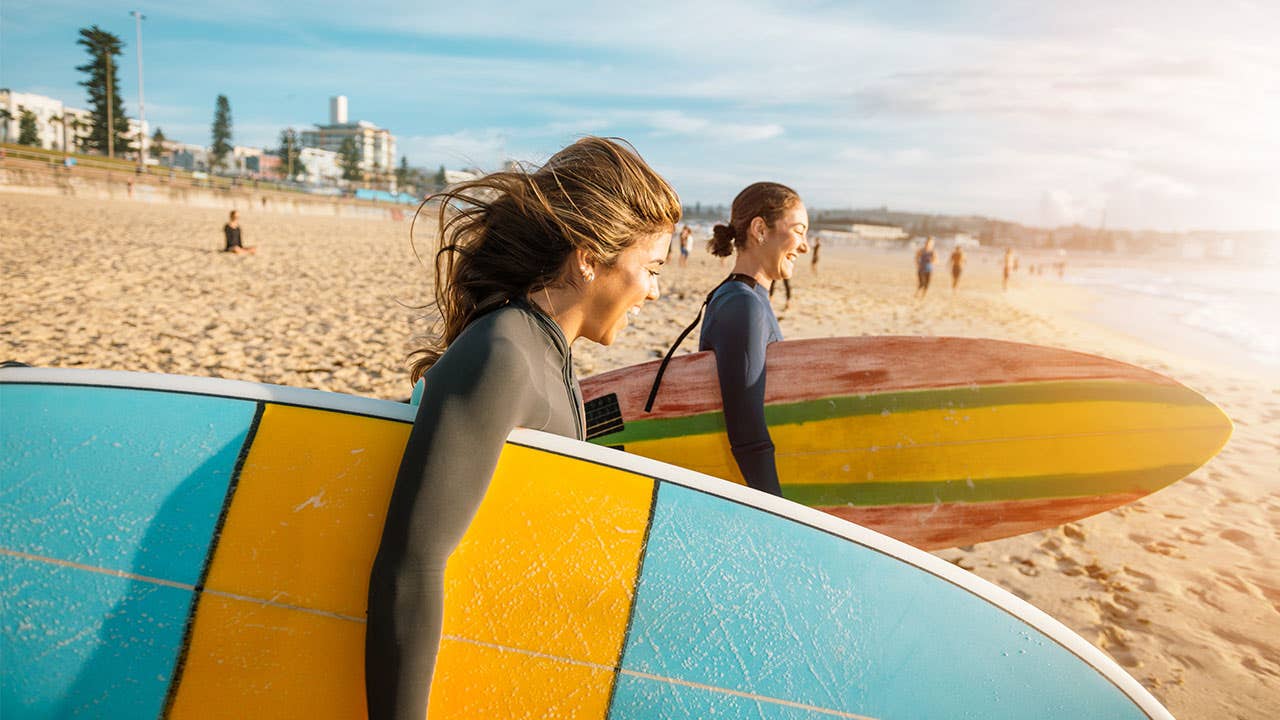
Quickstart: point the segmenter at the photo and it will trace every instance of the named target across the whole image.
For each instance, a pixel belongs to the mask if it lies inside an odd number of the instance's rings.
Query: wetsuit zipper
[[[585,422],[582,416],[582,402],[575,388],[576,384],[573,379],[572,372],[572,352],[571,347],[567,349],[566,358],[566,363],[564,369],[565,386],[569,396],[570,403],[573,408],[576,421],[577,434],[580,441],[585,440],[585,431],[584,433]]]
[[[565,363],[562,369],[562,374],[565,388],[574,414],[577,439],[581,441],[585,440],[585,421],[583,417],[582,402],[575,389],[572,372],[572,349],[559,327],[552,318],[534,304],[530,302],[522,302],[536,318],[557,345],[563,343]]]

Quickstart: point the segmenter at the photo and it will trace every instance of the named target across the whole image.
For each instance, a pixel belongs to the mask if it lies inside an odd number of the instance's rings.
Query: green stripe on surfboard
[[[869,506],[910,505],[956,502],[982,502],[1096,496],[1118,493],[1150,493],[1165,487],[1173,480],[1184,477],[1194,471],[1199,465],[1187,464],[1155,467],[1141,470],[1081,475],[1056,475],[915,482],[865,482],[818,484],[783,484],[783,496],[789,500],[809,506],[850,505]]]
[[[1208,404],[1205,399],[1190,389],[1181,386],[1109,381],[1056,381],[1048,382],[917,390],[826,398],[801,402],[772,404],[765,407],[766,420],[772,427],[848,417],[919,411],[962,410],[996,406],[1109,401],[1194,406]],[[715,411],[690,416],[647,420],[628,420],[623,431],[595,438],[591,441],[603,446],[725,432],[723,412]]]

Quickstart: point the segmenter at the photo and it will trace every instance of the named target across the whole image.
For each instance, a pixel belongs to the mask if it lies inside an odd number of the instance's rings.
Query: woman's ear
[[[576,249],[573,254],[575,263],[574,270],[580,279],[588,283],[595,279],[596,269],[596,261],[589,253],[581,249]]]
[[[762,216],[756,216],[751,221],[748,232],[749,234],[747,239],[750,243],[759,244],[763,241],[763,237],[767,228],[767,224]]]

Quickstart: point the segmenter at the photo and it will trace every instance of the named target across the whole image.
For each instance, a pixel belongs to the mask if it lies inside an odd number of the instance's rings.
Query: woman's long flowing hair
[[[434,306],[440,315],[422,346],[411,354],[411,378],[416,382],[473,320],[515,298],[524,298],[531,292],[575,279],[561,276],[564,261],[572,251],[581,250],[600,264],[611,267],[620,252],[644,235],[671,230],[681,217],[681,204],[673,188],[646,163],[628,142],[615,138],[586,137],[561,150],[535,171],[519,167],[462,183],[427,199],[420,208],[439,200],[438,232],[439,246],[435,254],[435,287]]]

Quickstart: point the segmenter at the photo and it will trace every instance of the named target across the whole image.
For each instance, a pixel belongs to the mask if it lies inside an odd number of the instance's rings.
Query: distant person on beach
[[[789,278],[783,278],[782,281],[785,292],[785,300],[783,310],[784,313],[788,310],[791,301],[792,293]],[[772,299],[777,283],[775,282],[770,284],[769,293],[770,301]]]
[[[1017,267],[1017,259],[1011,247],[1007,247],[1004,255],[1003,264],[1003,282],[1002,289],[1007,291],[1010,277],[1012,273]]]
[[[680,253],[680,266],[685,268],[692,250],[692,230],[685,224],[681,230],[679,235]]]
[[[811,238],[811,250],[812,254],[811,263],[811,269],[816,275],[819,259],[819,255],[822,243],[821,236],[816,235]]]
[[[927,291],[930,283],[933,266],[936,255],[934,247],[934,238],[929,235],[923,247],[916,252],[915,261],[917,270],[918,286],[914,297],[923,298]]]
[[[949,259],[952,278],[951,290],[955,293],[966,260],[966,256],[962,246],[957,243],[954,247]]]
[[[627,323],[628,313],[659,297],[658,275],[682,205],[673,189],[624,141],[587,137],[554,154],[539,170],[500,172],[453,186],[439,196],[434,308],[441,315],[437,333],[415,355],[411,377],[425,379],[420,404],[396,478],[369,583],[365,652],[365,684],[369,720],[420,720],[426,716],[442,625],[445,563],[469,527],[488,488],[506,438],[515,427],[533,428],[578,440],[585,439],[585,413],[569,350],[579,337],[608,346]],[[536,478],[530,478],[529,492],[537,492]]]
[[[229,220],[224,226],[225,245],[224,252],[229,252],[235,254],[256,254],[256,247],[245,247],[242,242],[241,228],[238,221],[238,211],[232,210],[230,213]]]
[[[791,278],[798,256],[807,252],[808,213],[800,197],[793,189],[774,182],[758,182],[743,189],[733,201],[729,223],[715,225],[709,248],[715,256],[726,257],[737,252],[731,275],[709,294],[698,349],[714,351],[726,425],[733,455],[746,482],[752,488],[780,496],[781,490],[777,472],[773,445],[764,414],[766,380],[765,365],[767,345],[784,339],[767,292],[775,282]]]

